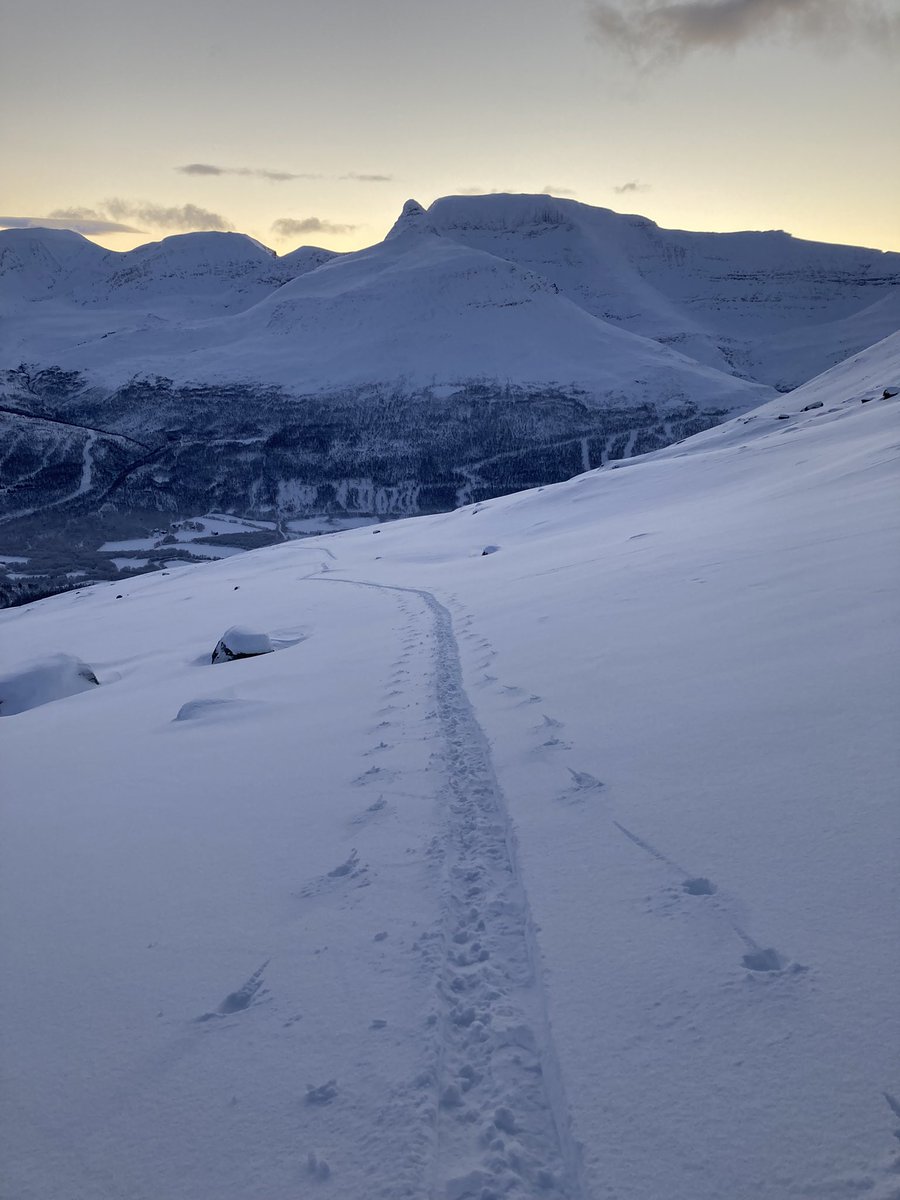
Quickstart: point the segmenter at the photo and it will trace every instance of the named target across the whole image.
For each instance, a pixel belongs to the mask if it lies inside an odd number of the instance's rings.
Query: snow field
[[[792,396],[668,451],[558,485],[445,514],[272,547],[230,560],[60,596],[0,615],[0,633],[12,671],[57,645],[93,667],[102,686],[0,721],[9,800],[3,810],[4,1013],[4,1148],[14,1196],[165,1197],[331,1195],[487,1200],[489,1196],[690,1200],[897,1197],[896,1045],[897,677],[897,402],[872,389],[899,372],[897,337]],[[206,666],[221,631],[237,624],[268,632],[277,653]]]

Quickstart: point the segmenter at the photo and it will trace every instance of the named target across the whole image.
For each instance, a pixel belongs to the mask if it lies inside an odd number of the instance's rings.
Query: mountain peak
[[[415,199],[408,199],[404,204],[400,215],[387,236],[391,238],[412,229],[419,227],[421,219],[426,216],[426,210]]]

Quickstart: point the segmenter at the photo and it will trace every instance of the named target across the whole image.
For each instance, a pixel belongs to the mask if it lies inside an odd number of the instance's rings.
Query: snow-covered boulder
[[[274,650],[268,634],[251,629],[245,626],[233,626],[223,634],[213,651],[211,660],[213,664],[270,653]]]
[[[99,681],[91,668],[77,657],[60,653],[31,662],[0,680],[0,716],[8,716],[23,712],[50,702],[81,693],[99,685]]]

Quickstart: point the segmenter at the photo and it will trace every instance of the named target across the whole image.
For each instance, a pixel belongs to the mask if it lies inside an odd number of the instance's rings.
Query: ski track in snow
[[[435,1009],[429,1020],[434,1039],[431,1070],[418,1082],[434,1096],[425,1110],[433,1149],[428,1195],[434,1200],[530,1200],[539,1195],[547,1200],[582,1200],[578,1149],[569,1133],[569,1116],[550,1034],[533,925],[518,868],[514,836],[492,762],[490,748],[465,689],[451,613],[425,589],[393,587],[363,581],[325,580],[401,594],[401,609],[410,612],[402,597],[418,597],[431,621],[430,642],[437,723],[442,747],[444,825],[429,851],[441,874],[440,924],[417,943],[435,980]]]

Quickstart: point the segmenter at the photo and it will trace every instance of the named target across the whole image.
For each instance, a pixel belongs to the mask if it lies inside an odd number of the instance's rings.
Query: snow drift
[[[11,716],[57,700],[79,694],[97,686],[99,682],[93,670],[85,663],[70,655],[59,653],[30,662],[22,663],[16,671],[0,679],[0,716]]]

